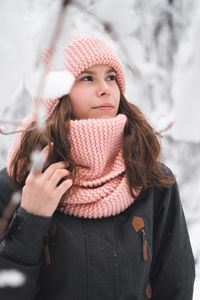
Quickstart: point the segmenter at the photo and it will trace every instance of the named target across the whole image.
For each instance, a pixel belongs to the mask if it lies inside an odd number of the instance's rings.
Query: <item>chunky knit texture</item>
[[[78,179],[73,184],[78,187],[72,197],[68,194],[59,207],[60,210],[66,214],[87,218],[97,218],[106,217],[117,214],[125,210],[128,206],[132,204],[134,200],[130,193],[129,189],[127,176],[122,149],[124,128],[127,118],[124,114],[120,114],[115,117],[107,119],[92,119],[70,120],[70,127],[69,138],[71,145],[71,154],[76,163],[90,167],[89,169],[77,167]],[[18,133],[15,138],[14,142],[10,151],[7,168],[10,174],[10,164],[13,157],[20,146],[22,133]],[[35,118],[35,114],[30,114],[19,128],[24,130]],[[134,191],[136,195],[138,194]]]
[[[120,60],[113,51],[104,41],[99,39],[95,37],[90,37],[86,35],[75,35],[71,42],[64,47],[64,51],[66,56],[66,69],[68,70],[76,77],[83,71],[92,66],[98,64],[106,64],[112,67],[116,72],[116,77],[122,92],[125,93],[126,85],[126,81],[124,69],[122,64]]]
[[[113,118],[104,119],[71,120],[70,125],[69,140],[70,138],[72,156],[76,163],[91,167],[88,169],[78,167],[77,170],[80,182],[78,186],[78,181],[73,183],[79,187],[72,196],[68,195],[62,202],[60,210],[67,214],[87,218],[100,218],[118,214],[127,208],[134,200],[130,193],[128,183],[122,149],[123,141],[123,132],[127,118],[124,114],[120,114]]]
[[[94,65],[99,64],[104,64],[108,65],[113,68],[116,72],[116,77],[119,85],[122,92],[125,93],[126,87],[126,81],[125,72],[121,61],[118,57],[108,45],[102,40],[98,38],[85,35],[81,34],[77,35],[74,35],[71,41],[63,47],[64,56],[66,57],[66,63],[64,69],[69,71],[73,74],[75,78],[83,71]],[[59,99],[33,99],[41,102],[39,103],[43,106],[47,113],[47,117],[49,117],[59,102]],[[51,67],[48,64],[49,59],[52,54],[48,49],[44,49],[43,55],[43,59],[44,65],[46,70],[52,71]]]

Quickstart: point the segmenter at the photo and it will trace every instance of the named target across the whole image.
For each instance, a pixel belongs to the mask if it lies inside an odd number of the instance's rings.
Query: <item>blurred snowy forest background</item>
[[[84,33],[98,36],[105,39],[118,54],[123,61],[127,74],[127,87],[126,98],[140,107],[157,131],[162,131],[163,162],[171,168],[177,179],[190,235],[196,263],[196,277],[194,295],[194,300],[200,300],[200,241],[198,237],[200,233],[200,125],[200,28],[200,0],[194,0],[100,0],[78,0],[69,2],[63,14],[61,30],[55,45],[55,54],[52,61],[52,69],[62,69],[62,64],[59,60],[59,50],[70,38],[75,33]],[[35,76],[40,68],[42,48],[48,46],[51,40],[59,14],[62,1],[58,0],[1,0],[0,5],[0,94],[0,130],[4,134],[0,134],[0,168],[5,167],[7,157],[14,135],[6,133],[16,130],[16,126],[33,108],[32,100]]]

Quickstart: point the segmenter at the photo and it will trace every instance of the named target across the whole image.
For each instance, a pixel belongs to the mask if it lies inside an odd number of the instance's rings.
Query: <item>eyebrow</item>
[[[81,72],[80,76],[82,74],[90,74],[95,75],[96,73],[97,72],[89,71],[90,70]],[[116,73],[114,69],[112,68],[110,69],[108,69],[105,74],[111,73],[112,72]]]

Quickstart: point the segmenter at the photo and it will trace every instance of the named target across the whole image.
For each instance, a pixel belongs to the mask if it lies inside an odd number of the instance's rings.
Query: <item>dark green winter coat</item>
[[[43,217],[29,213],[21,207],[17,209],[3,238],[0,245],[0,269],[17,269],[26,275],[26,284],[17,288],[0,287],[0,299],[5,300],[110,300],[144,300],[148,299],[159,300],[192,300],[195,271],[194,266],[194,260],[183,210],[179,197],[177,182],[170,188],[152,188],[147,190],[139,196],[129,208],[115,216],[98,219],[87,219],[66,215],[57,210],[52,217]],[[7,175],[6,168],[0,172],[0,215],[10,200],[13,191]]]

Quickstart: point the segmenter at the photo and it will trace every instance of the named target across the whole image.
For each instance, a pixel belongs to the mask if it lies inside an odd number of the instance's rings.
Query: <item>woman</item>
[[[17,135],[10,153],[7,169],[3,170],[0,177],[1,191],[1,210],[8,202],[13,190],[20,190],[22,194],[21,203],[14,215],[1,243],[0,250],[0,269],[15,268],[26,275],[25,285],[13,289],[9,288],[0,289],[1,299],[46,299],[50,300],[77,299],[119,299],[123,300],[134,299],[175,300],[192,299],[194,276],[194,261],[184,215],[179,196],[177,184],[170,170],[160,162],[160,146],[158,137],[141,112],[136,106],[125,99],[125,73],[121,62],[114,52],[102,40],[84,35],[74,38],[64,49],[67,59],[66,69],[74,75],[75,81],[68,95],[42,102],[47,112],[46,129],[44,133],[35,128],[36,118],[34,112],[22,122],[23,133]],[[38,170],[29,169],[31,152],[39,147],[46,157],[46,164]]]

